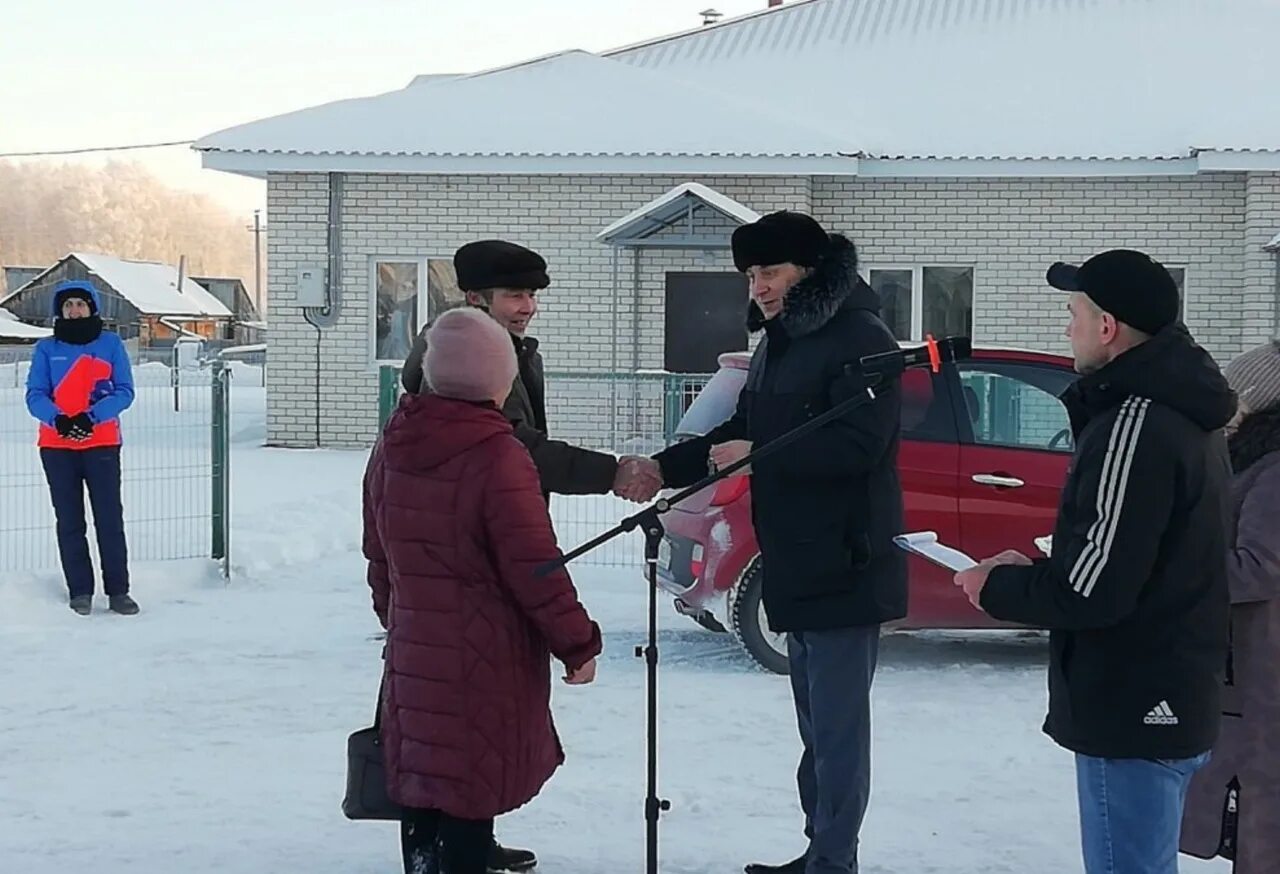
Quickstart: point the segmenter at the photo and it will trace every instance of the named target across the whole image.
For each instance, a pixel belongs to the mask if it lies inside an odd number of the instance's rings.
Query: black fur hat
[[[803,267],[816,267],[830,248],[830,236],[816,220],[806,214],[783,210],[766,215],[753,223],[740,226],[734,231],[731,242],[735,266],[741,272],[752,266],[764,266],[789,262]]]
[[[483,240],[466,244],[456,251],[453,260],[459,288],[463,292],[499,288],[527,289],[536,290],[546,288],[550,283],[544,259],[534,251],[514,243],[501,240]]]

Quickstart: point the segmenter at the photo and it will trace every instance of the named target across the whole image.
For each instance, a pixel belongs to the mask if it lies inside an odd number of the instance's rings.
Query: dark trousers
[[[403,811],[401,823],[401,842],[405,874],[486,874],[489,853],[493,840],[494,819],[466,820],[453,817],[438,811],[408,808]]]
[[[869,801],[870,787],[871,714],[870,693],[878,655],[880,626],[874,625],[822,631],[796,632],[788,636],[790,675],[803,749],[797,777],[809,846],[806,856],[806,874],[851,874],[858,871],[858,836]]]
[[[41,448],[40,454],[55,513],[58,545],[61,563],[71,597],[95,594],[95,577],[88,544],[84,497],[86,486],[93,513],[96,536],[102,567],[103,585],[106,595],[128,594],[129,588],[126,542],[121,499],[120,446],[78,450]]]

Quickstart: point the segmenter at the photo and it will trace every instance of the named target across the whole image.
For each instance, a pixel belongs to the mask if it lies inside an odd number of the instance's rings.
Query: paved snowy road
[[[399,869],[394,826],[346,822],[340,814],[346,735],[370,720],[380,653],[356,544],[361,453],[276,451],[251,447],[258,429],[249,423],[235,452],[237,577],[229,588],[202,562],[142,565],[134,587],[145,612],[130,619],[101,614],[82,620],[68,610],[56,575],[9,576],[0,582],[0,857],[4,871],[55,874],[91,867],[100,874],[180,871],[184,874],[391,874]],[[864,872],[975,874],[1078,871],[1071,760],[1037,731],[1044,705],[1044,642],[1038,638],[887,637],[875,690],[874,794],[863,846]],[[751,858],[783,859],[798,850],[800,821],[792,783],[798,748],[786,681],[754,670],[727,640],[704,632],[662,607],[662,791],[674,804],[662,827],[663,871],[681,874],[730,874]],[[634,573],[585,569],[577,574],[585,601],[606,630],[606,652],[596,686],[555,689],[555,707],[570,761],[533,805],[499,821],[502,840],[538,849],[545,873],[640,871],[643,845],[644,671],[631,649],[643,640],[645,595]],[[1184,872],[1224,872],[1226,866],[1186,861]]]

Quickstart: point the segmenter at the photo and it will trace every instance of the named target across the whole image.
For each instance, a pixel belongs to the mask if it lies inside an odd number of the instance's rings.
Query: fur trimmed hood
[[[1269,408],[1247,414],[1240,423],[1238,428],[1229,440],[1229,445],[1233,468],[1238,475],[1260,460],[1273,453],[1280,452],[1280,403]]]
[[[782,311],[776,318],[788,337],[793,339],[814,333],[828,322],[844,307],[880,312],[879,296],[857,274],[858,259],[855,245],[842,234],[830,234],[829,249],[811,274],[791,288],[785,297]],[[763,328],[767,320],[753,299],[749,304],[747,323],[749,331],[755,332]]]

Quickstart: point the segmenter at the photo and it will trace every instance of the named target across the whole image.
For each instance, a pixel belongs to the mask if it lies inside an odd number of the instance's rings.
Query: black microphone
[[[967,359],[972,356],[971,338],[960,336],[936,340],[930,336],[923,346],[902,349],[862,357],[857,366],[865,376],[872,376],[884,379],[899,375],[907,369],[928,366],[936,373],[940,371],[942,364]],[[847,369],[852,370],[854,366],[850,365]]]

